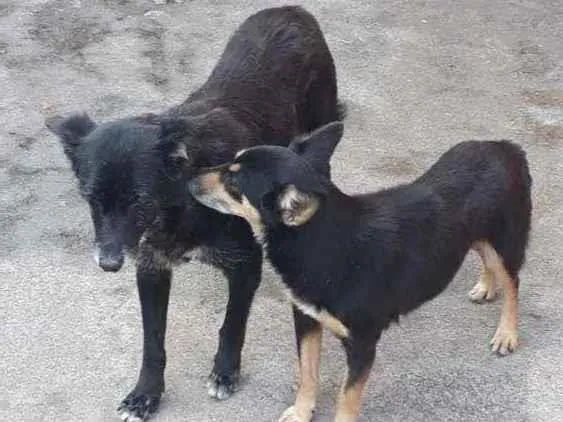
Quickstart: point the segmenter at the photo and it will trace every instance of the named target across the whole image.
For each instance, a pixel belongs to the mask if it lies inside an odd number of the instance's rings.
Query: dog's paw
[[[239,378],[239,373],[238,371],[233,374],[229,375],[221,375],[213,371],[210,375],[207,382],[208,395],[219,400],[225,400],[229,398],[236,390],[238,386]]]
[[[134,390],[122,401],[117,410],[120,416],[122,421],[129,422],[142,422],[147,420],[157,409],[160,403],[160,395],[153,395],[138,393]]]
[[[488,283],[483,280],[479,280],[469,293],[470,300],[476,303],[482,303],[492,301],[496,298],[497,293],[496,291],[496,287],[494,283]]]
[[[302,411],[298,409],[294,406],[290,406],[292,407],[287,408],[278,420],[278,422],[311,422],[314,412],[315,411]]]
[[[512,330],[499,327],[490,343],[492,352],[499,354],[497,355],[505,356],[515,351],[518,345],[518,334],[516,330]]]

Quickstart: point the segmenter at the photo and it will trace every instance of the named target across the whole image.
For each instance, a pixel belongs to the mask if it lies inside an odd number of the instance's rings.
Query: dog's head
[[[229,121],[222,109],[215,109],[210,112],[191,118],[162,118],[156,115],[148,115],[118,120],[103,124],[96,124],[87,114],[78,114],[67,117],[54,117],[46,120],[46,126],[59,137],[66,155],[78,180],[81,195],[89,204],[95,232],[95,258],[100,267],[107,271],[118,271],[123,264],[126,250],[135,251],[143,233],[154,221],[163,209],[174,207],[185,207],[188,202],[195,204],[186,187],[187,180],[194,175],[197,168],[210,166],[230,159],[233,153],[227,156],[223,143],[231,142],[230,137],[244,138],[235,128],[227,132],[229,136],[221,136],[220,132]],[[237,143],[232,141],[232,148],[236,150]]]
[[[233,161],[204,171],[189,182],[189,190],[195,198],[205,205],[223,213],[237,215],[246,219],[258,237],[262,236],[261,227],[279,224],[290,226],[299,226],[308,222],[318,210],[330,188],[330,158],[343,134],[343,123],[333,122],[318,129],[309,135],[291,143],[288,148],[276,146],[259,146],[240,151]]]

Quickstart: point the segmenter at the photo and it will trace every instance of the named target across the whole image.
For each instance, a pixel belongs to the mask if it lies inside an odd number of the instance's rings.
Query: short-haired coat
[[[239,152],[234,161],[206,171],[190,183],[191,192],[202,203],[219,211],[245,217],[264,244],[272,264],[281,275],[294,307],[294,318],[300,362],[300,385],[295,404],[285,412],[280,421],[310,421],[315,404],[322,326],[341,338],[347,357],[348,372],[340,393],[335,420],[339,422],[355,421],[359,412],[362,394],[375,356],[376,346],[382,332],[389,324],[442,292],[454,277],[469,250],[476,250],[483,262],[482,277],[469,294],[473,301],[491,300],[495,296],[497,283],[503,287],[505,296],[498,328],[491,342],[492,350],[502,355],[512,352],[517,346],[518,293],[519,271],[524,261],[530,227],[531,207],[531,179],[524,150],[510,141],[468,141],[459,143],[443,154],[431,168],[413,182],[374,193],[352,196],[344,194],[330,180],[330,158],[343,133],[342,123],[334,121],[287,148],[272,146],[255,147]]]
[[[343,110],[338,104],[335,64],[316,18],[299,5],[263,9],[249,16],[232,35],[207,80],[183,102],[162,112],[98,123],[85,114],[49,118],[45,123],[59,138],[79,183],[81,196],[89,203],[94,227],[97,263],[103,270],[115,272],[121,269],[127,252],[136,258],[136,276],[143,321],[143,359],[136,385],[121,403],[119,410],[124,421],[142,421],[157,409],[164,387],[166,321],[173,266],[184,261],[197,249],[204,261],[220,269],[228,280],[229,297],[208,387],[209,395],[224,400],[233,393],[238,381],[247,320],[254,295],[261,279],[262,253],[246,223],[238,218],[218,213],[199,204],[186,189],[187,180],[202,168],[230,160],[239,149],[262,143],[286,145],[292,137],[308,132],[342,116]]]

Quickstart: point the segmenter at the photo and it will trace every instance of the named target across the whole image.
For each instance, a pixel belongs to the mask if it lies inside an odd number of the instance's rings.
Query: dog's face
[[[193,196],[203,204],[220,212],[240,216],[247,220],[258,238],[262,236],[263,227],[281,223],[287,226],[300,226],[309,221],[321,205],[322,199],[328,191],[330,184],[330,158],[342,135],[343,127],[342,122],[333,122],[317,130],[307,137],[293,143],[287,148],[275,146],[259,146],[240,151],[232,162],[208,169],[190,181],[189,188]]]
[[[186,207],[188,202],[195,204],[186,187],[187,180],[195,174],[195,169],[223,162],[231,157],[221,143],[234,141],[220,136],[219,129],[230,121],[222,109],[217,109],[193,119],[162,119],[152,114],[98,125],[85,114],[71,116],[66,118],[56,117],[46,120],[47,127],[59,137],[79,183],[80,194],[89,204],[95,232],[95,258],[100,267],[107,271],[119,271],[124,261],[126,251],[135,251],[143,233],[165,207]],[[227,132],[234,136],[244,137],[236,127]]]
[[[159,131],[157,126],[131,119],[120,120],[101,125],[94,123],[86,114],[66,118],[56,117],[46,121],[47,127],[59,137],[79,183],[80,194],[89,203],[95,234],[95,244],[94,257],[99,266],[106,271],[118,271],[123,264],[126,249],[134,250],[144,228],[154,219],[156,212],[152,197],[152,191],[157,175],[155,168],[156,159],[143,141],[157,138]]]

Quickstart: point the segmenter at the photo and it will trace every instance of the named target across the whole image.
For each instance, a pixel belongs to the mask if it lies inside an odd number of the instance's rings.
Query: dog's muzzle
[[[203,195],[205,194],[205,192],[201,185],[201,184],[198,177],[196,177],[188,182],[188,188],[191,194],[197,199]]]
[[[195,199],[202,204],[210,208],[222,213],[227,214],[231,214],[228,204],[214,192],[209,190],[203,186],[199,178],[195,178],[188,183],[188,188],[190,192]]]
[[[97,264],[106,272],[115,272],[119,271],[122,267],[124,262],[124,255],[122,251],[109,251],[105,250],[98,245],[96,245],[94,253],[94,259]]]

